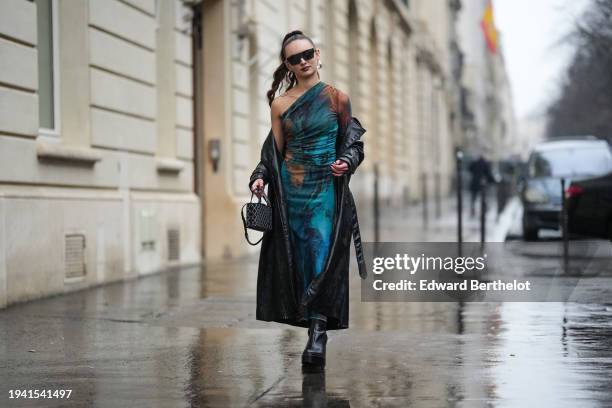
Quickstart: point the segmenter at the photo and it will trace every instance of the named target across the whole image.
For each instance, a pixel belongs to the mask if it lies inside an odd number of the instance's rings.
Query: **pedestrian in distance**
[[[485,159],[484,155],[480,153],[479,157],[470,163],[468,170],[471,174],[470,186],[469,186],[471,195],[470,206],[470,214],[473,218],[475,215],[475,203],[478,196],[483,193],[483,182],[491,183],[495,183],[496,179],[493,175],[489,161]]]
[[[302,355],[302,366],[321,368],[325,366],[327,330],[348,329],[348,275],[351,236],[354,240],[360,276],[365,280],[366,272],[354,200],[349,187],[350,178],[364,158],[363,141],[359,140],[365,132],[358,119],[352,116],[350,99],[344,92],[320,80],[321,53],[312,40],[301,31],[297,30],[287,34],[282,41],[280,53],[280,64],[274,72],[272,86],[267,95],[271,111],[272,126],[262,147],[260,161],[252,173],[249,182],[249,189],[260,197],[267,185],[267,196],[273,209],[273,229],[263,234],[258,270],[256,319],[309,328],[307,344]],[[276,96],[282,85],[286,86],[285,92]]]

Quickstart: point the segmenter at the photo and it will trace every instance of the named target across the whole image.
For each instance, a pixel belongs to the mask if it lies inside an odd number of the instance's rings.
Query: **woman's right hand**
[[[251,191],[256,194],[258,198],[261,198],[262,194],[264,190],[264,180],[260,178],[255,180],[251,186]]]

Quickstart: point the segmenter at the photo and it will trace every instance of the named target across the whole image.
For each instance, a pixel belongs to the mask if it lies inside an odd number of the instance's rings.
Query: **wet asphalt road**
[[[600,304],[549,303],[360,303],[358,275],[352,274],[350,330],[330,332],[326,373],[301,373],[300,355],[307,338],[306,330],[254,320],[256,273],[253,258],[186,269],[11,307],[0,312],[1,406],[204,407],[252,406],[257,407],[319,406],[388,407],[612,407],[612,305],[602,298]],[[8,400],[8,389],[73,389],[70,400]]]
[[[305,329],[254,320],[257,256],[194,267],[19,305],[0,311],[0,407],[26,406],[167,407],[527,407],[612,407],[612,270],[580,281],[589,296],[589,303],[426,303],[360,302],[360,282],[355,269],[351,273],[350,329],[329,332],[327,368],[324,373],[301,373],[300,356],[308,336]],[[526,277],[552,273],[559,260],[530,242],[519,245],[515,261],[523,264]],[[9,399],[10,389],[72,389],[71,399]]]

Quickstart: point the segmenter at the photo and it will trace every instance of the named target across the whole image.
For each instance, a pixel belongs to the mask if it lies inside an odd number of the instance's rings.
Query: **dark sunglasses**
[[[307,61],[313,58],[315,53],[315,49],[314,48],[310,48],[310,49],[304,51],[290,56],[285,59],[292,65],[296,65],[300,63],[302,58],[306,61]]]

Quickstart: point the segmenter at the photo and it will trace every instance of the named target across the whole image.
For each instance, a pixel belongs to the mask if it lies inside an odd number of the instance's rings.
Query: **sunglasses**
[[[315,53],[315,49],[314,48],[310,48],[310,49],[304,51],[290,56],[285,59],[292,65],[296,65],[300,63],[302,58],[306,61],[307,61],[313,58]]]

